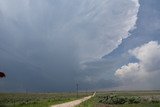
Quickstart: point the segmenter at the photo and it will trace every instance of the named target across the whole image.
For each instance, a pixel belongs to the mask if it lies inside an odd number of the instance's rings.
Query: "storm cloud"
[[[92,75],[98,74],[103,75],[95,70],[91,70],[87,64],[93,61],[101,59],[105,55],[109,54],[111,52],[121,44],[122,40],[130,35],[129,31],[135,29],[135,25],[136,23],[138,10],[140,5],[138,0],[102,0],[100,1],[94,0],[28,0],[0,0],[0,60],[1,70],[5,71],[8,77],[0,82],[0,83],[3,88],[0,90],[23,90],[27,88],[30,90],[38,90],[42,91],[46,90],[55,91],[74,90],[75,84],[77,82],[87,84],[89,81],[80,81],[88,75],[88,78],[92,77]],[[102,81],[101,76],[97,79],[87,79],[93,81]],[[95,73],[88,71],[96,71]],[[86,74],[87,71],[90,74]]]

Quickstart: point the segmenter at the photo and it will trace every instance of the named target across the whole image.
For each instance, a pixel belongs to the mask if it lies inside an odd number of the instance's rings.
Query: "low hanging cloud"
[[[159,42],[154,41],[150,41],[150,42],[143,45],[132,50],[129,50],[130,55],[133,55],[139,61],[136,63],[130,63],[127,65],[122,66],[122,67],[115,72],[115,75],[121,79],[124,83],[133,83],[132,86],[135,82],[135,84],[140,84],[141,86],[139,87],[143,87],[143,85],[147,85],[149,89],[150,88],[155,88],[159,86],[159,84],[157,84],[157,81],[159,81],[160,71],[160,65],[159,67],[160,61],[160,44],[157,43]]]
[[[75,0],[11,0],[0,0],[0,52],[1,50],[0,56],[2,60],[0,62],[4,64],[4,69],[6,70],[9,77],[7,81],[9,83],[14,82],[17,84],[21,84],[17,81],[21,81],[23,85],[29,84],[28,88],[29,87],[35,87],[35,89],[41,87],[47,83],[48,85],[43,87],[49,87],[54,89],[58,89],[58,87],[62,89],[68,89],[66,87],[72,87],[69,85],[67,86],[66,84],[74,84],[73,82],[77,80],[78,74],[77,76],[77,72],[80,72],[82,77],[81,78],[85,77],[85,71],[89,69],[87,65],[85,70],[81,68],[81,64],[85,66],[85,62],[93,61],[94,59],[98,59],[114,50],[122,41],[122,39],[126,38],[130,35],[129,32],[135,28],[136,21],[139,8],[139,0]],[[35,76],[43,79],[38,80],[34,83],[30,82],[35,79]],[[12,76],[18,75],[17,80],[13,81],[15,77]],[[28,74],[28,77],[23,76]],[[55,84],[51,87],[50,86],[51,84]],[[91,72],[89,76],[93,73]]]

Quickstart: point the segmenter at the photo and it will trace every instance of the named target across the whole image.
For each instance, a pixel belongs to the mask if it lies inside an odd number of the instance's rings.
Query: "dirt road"
[[[92,95],[87,97],[86,97],[76,100],[69,102],[56,105],[52,105],[51,107],[74,107],[87,100],[90,99],[90,98],[95,96],[96,92]]]

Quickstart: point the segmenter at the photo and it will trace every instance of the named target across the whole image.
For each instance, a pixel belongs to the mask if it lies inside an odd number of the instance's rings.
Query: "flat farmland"
[[[77,99],[77,94],[75,93],[0,93],[0,107],[49,107],[51,105],[58,104],[62,103],[67,102],[78,99],[79,98],[80,98],[93,94],[91,93],[80,93],[79,92],[78,97]]]
[[[84,102],[78,106],[76,107],[160,107],[160,91],[110,91],[106,92],[97,92],[96,96],[93,98],[85,102]]]

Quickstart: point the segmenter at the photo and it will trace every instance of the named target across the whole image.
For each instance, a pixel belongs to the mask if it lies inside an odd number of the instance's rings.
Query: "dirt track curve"
[[[96,92],[92,95],[87,97],[86,97],[76,100],[69,102],[64,103],[55,105],[50,106],[53,107],[74,107],[87,100],[95,96]]]

